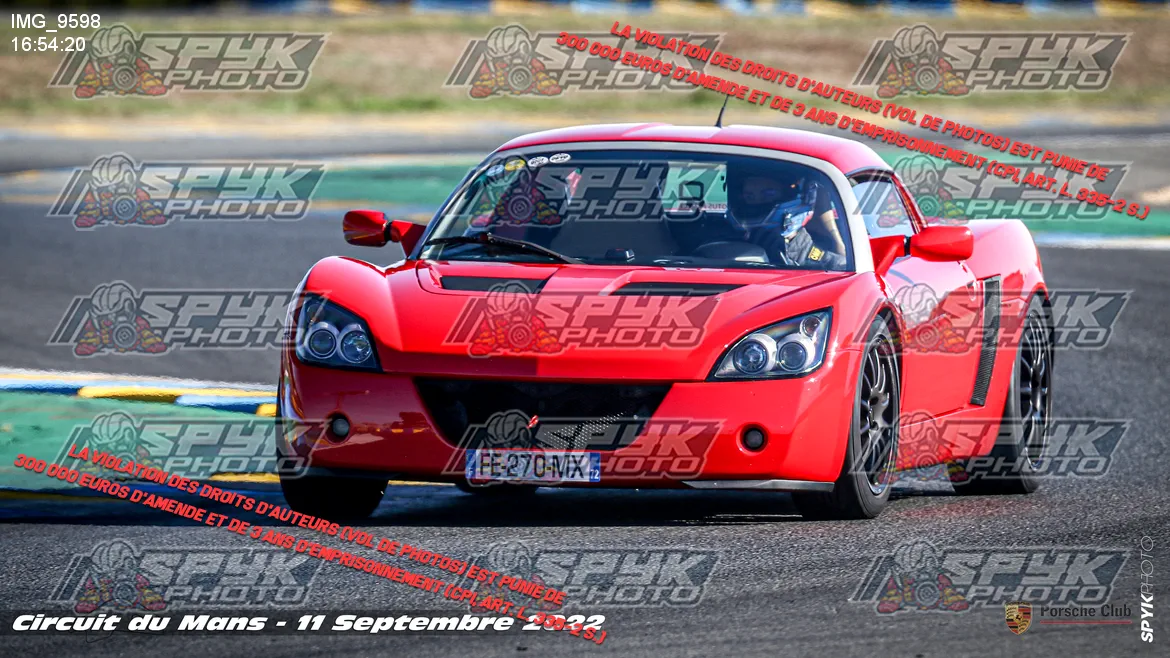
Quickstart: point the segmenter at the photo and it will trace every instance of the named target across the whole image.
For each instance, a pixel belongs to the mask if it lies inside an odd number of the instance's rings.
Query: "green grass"
[[[429,206],[436,209],[447,197],[475,162],[469,160],[466,165],[418,165],[346,169],[338,171],[330,170],[324,176],[314,196],[315,200],[363,200],[394,205]]]
[[[69,89],[46,88],[64,53],[14,54],[10,38],[28,34],[0,24],[0,115],[16,121],[23,117],[103,118],[170,115],[218,117],[310,114],[368,114],[391,115],[437,113],[492,119],[546,116],[596,120],[648,114],[667,118],[689,112],[715,110],[723,99],[718,94],[702,92],[572,92],[558,98],[495,98],[477,101],[468,97],[467,90],[441,86],[470,39],[482,39],[496,26],[517,22],[530,31],[607,32],[615,16],[550,11],[521,16],[427,15],[388,12],[359,17],[213,14],[183,16],[103,13],[103,24],[125,23],[135,31],[247,31],[280,30],[329,33],[306,89],[291,93],[172,93],[160,98],[107,98],[77,101]],[[1132,33],[1131,41],[1117,63],[1108,92],[976,93],[957,98],[905,96],[894,100],[928,112],[960,109],[1059,113],[1116,108],[1119,112],[1170,108],[1170,50],[1163,47],[1170,23],[1166,16],[1137,18],[1063,17],[993,19],[868,15],[847,18],[698,16],[656,14],[627,17],[634,25],[665,31],[672,30],[723,34],[723,51],[846,86],[876,39],[888,39],[902,26],[923,19],[938,31],[1005,30],[1098,31]],[[739,103],[733,114],[750,121],[767,121],[772,111]],[[794,98],[829,107],[829,102],[793,91]],[[718,74],[751,85],[747,77],[721,70]],[[93,30],[75,30],[57,35],[90,37]]]
[[[73,489],[78,486],[13,466],[17,456],[22,454],[51,463],[68,449],[67,443],[76,431],[90,426],[96,417],[116,411],[124,412],[136,418],[213,419],[255,420],[257,416],[207,409],[154,403],[82,398],[63,395],[14,392],[0,392],[0,488],[35,490],[48,489]]]

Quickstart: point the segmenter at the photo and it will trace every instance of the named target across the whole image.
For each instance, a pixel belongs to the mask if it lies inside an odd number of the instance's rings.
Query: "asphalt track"
[[[475,499],[448,487],[393,487],[367,529],[374,533],[458,556],[475,555],[494,542],[517,540],[539,548],[616,548],[677,547],[720,551],[718,564],[698,607],[602,609],[610,636],[602,647],[547,631],[494,636],[302,635],[254,637],[118,635],[95,642],[76,636],[4,636],[4,653],[89,656],[181,653],[194,656],[264,652],[270,655],[372,654],[449,655],[766,655],[1033,656],[1162,655],[1170,627],[1165,621],[1164,585],[1156,589],[1156,645],[1139,642],[1137,626],[1034,626],[1021,637],[1008,632],[1000,605],[957,614],[908,612],[881,617],[871,604],[848,601],[875,557],[917,538],[942,547],[1115,547],[1134,551],[1115,583],[1111,601],[1138,609],[1138,542],[1143,535],[1153,538],[1156,575],[1170,566],[1170,494],[1164,465],[1170,455],[1166,328],[1170,323],[1170,256],[1161,251],[1043,249],[1041,255],[1052,287],[1134,291],[1105,350],[1057,354],[1055,416],[1132,420],[1103,479],[1052,479],[1032,496],[961,498],[929,485],[902,487],[894,504],[875,522],[830,523],[801,521],[784,494],[677,492],[542,491],[530,503],[505,504]],[[390,263],[401,255],[391,248],[378,252],[344,245],[337,214],[317,214],[292,224],[226,223],[77,232],[66,222],[45,220],[43,208],[0,204],[0,365],[256,382],[273,381],[277,365],[275,352],[182,352],[159,357],[107,357],[78,361],[68,348],[44,345],[74,296],[88,294],[97,283],[123,278],[138,288],[290,288],[316,259],[335,253]],[[0,525],[0,600],[5,610],[41,609],[72,555],[118,537],[141,547],[252,547],[252,541],[119,502],[69,506],[4,499],[7,522]],[[435,609],[431,596],[338,566],[325,565],[313,584],[307,608],[398,611]],[[1164,154],[1149,152],[1150,166],[1165,167]],[[308,530],[290,529],[297,537],[314,538]]]

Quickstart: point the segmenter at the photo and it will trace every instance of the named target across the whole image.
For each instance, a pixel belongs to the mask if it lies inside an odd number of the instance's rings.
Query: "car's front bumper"
[[[741,382],[673,382],[645,428],[631,443],[601,451],[601,479],[591,487],[687,487],[710,489],[829,490],[841,472],[853,408],[858,352],[844,350],[811,375],[800,379]],[[287,355],[282,366],[279,407],[283,416],[296,422],[278,438],[284,449],[306,459],[311,470],[329,472],[375,472],[424,481],[456,481],[463,477],[466,451],[459,437],[445,437],[423,399],[413,376],[336,370],[304,365]],[[328,440],[319,423],[340,415],[349,421],[351,432],[344,441]],[[743,446],[742,433],[750,427],[764,430],[768,439],[763,448],[755,452]]]

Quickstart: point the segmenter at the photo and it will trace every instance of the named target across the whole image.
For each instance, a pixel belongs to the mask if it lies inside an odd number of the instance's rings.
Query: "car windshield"
[[[632,265],[674,267],[804,269],[846,271],[853,267],[845,208],[828,175],[808,165],[779,159],[730,154],[649,150],[560,150],[536,151],[486,161],[462,186],[440,214],[419,255],[425,259],[584,263],[594,265]]]

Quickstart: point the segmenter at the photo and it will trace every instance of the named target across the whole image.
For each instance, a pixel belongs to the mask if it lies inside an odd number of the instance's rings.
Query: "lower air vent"
[[[418,392],[429,414],[437,424],[442,435],[449,443],[465,448],[498,448],[615,450],[633,442],[644,422],[652,416],[670,389],[670,385],[629,385],[418,378],[415,382]]]

